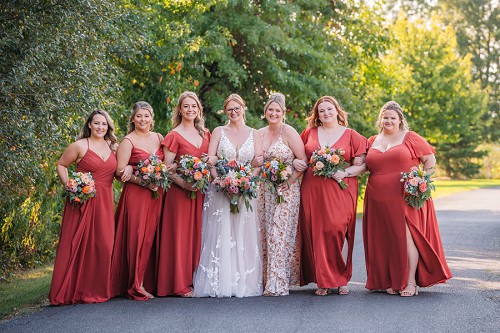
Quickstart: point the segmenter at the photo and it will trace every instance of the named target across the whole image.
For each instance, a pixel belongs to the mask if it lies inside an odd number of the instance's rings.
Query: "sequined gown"
[[[216,191],[212,184],[205,198],[202,222],[202,245],[200,261],[194,276],[194,291],[196,297],[229,297],[233,296],[240,297],[257,296],[262,294],[262,267],[260,233],[257,216],[257,200],[250,201],[254,211],[247,210],[244,204],[240,204],[240,212],[235,214],[230,213],[230,199],[222,193]],[[221,138],[217,150],[218,158],[236,159],[240,163],[251,162],[254,156],[254,149],[253,130],[238,151],[228,139],[222,129]]]

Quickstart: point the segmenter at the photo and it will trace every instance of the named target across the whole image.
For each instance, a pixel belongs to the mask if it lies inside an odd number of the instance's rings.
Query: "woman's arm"
[[[221,127],[216,127],[213,131],[211,136],[207,155],[208,155],[207,159],[207,163],[211,166],[210,171],[212,178],[216,178],[217,174],[214,167],[216,166],[218,158],[217,153],[218,146],[221,138]]]
[[[429,155],[425,155],[419,158],[420,161],[423,165],[423,169],[427,172],[431,174],[435,172],[436,159],[434,154],[427,154]]]
[[[292,176],[294,181],[298,179],[303,173],[307,168],[307,158],[302,140],[296,130],[292,127],[288,125],[285,125],[285,135],[286,141],[288,145],[291,149],[295,157],[296,163],[300,163],[299,164],[299,168],[294,168],[294,172]]]
[[[263,156],[263,152],[262,139],[257,130],[253,129],[252,128],[254,140],[254,156],[258,157],[259,156]],[[253,174],[252,172],[253,176],[257,176],[260,172],[261,168],[262,165],[258,165],[260,166],[254,167]]]
[[[85,153],[85,149],[82,147],[81,143],[77,141],[68,146],[58,161],[56,168],[58,176],[62,184],[66,186],[69,178],[67,169],[70,165],[79,161],[83,157]]]

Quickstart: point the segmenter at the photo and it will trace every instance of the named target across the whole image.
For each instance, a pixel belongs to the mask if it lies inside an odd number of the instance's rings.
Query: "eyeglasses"
[[[233,111],[237,113],[239,113],[241,111],[241,107],[238,106],[238,107],[231,108],[226,110],[227,113],[232,113]]]

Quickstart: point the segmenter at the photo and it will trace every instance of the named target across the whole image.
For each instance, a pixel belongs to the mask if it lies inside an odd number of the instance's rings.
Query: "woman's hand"
[[[365,161],[365,155],[361,156],[358,156],[353,159],[352,165],[361,166]]]
[[[132,166],[128,165],[120,172],[123,172],[121,177],[121,181],[124,182],[125,182],[129,181],[132,175],[133,171],[133,170]]]
[[[263,165],[264,159],[263,155],[257,155],[259,156],[255,156],[251,163],[252,167],[257,168],[257,167],[261,167]]]
[[[294,159],[293,164],[294,169],[300,172],[302,172],[306,171],[308,167],[307,163],[302,160],[298,159]]]
[[[166,168],[167,172],[171,175],[175,174],[178,166],[177,163],[173,163],[171,164],[166,166]]]
[[[153,183],[149,183],[146,187],[147,188],[154,192],[158,190],[158,186],[157,185]]]
[[[330,177],[332,178],[336,181],[340,183],[344,178],[348,176],[348,173],[345,171],[340,170],[336,172]]]

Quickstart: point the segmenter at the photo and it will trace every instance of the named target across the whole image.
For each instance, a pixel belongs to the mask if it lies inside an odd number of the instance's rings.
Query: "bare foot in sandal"
[[[338,288],[338,294],[341,295],[348,295],[350,291],[349,290],[347,286],[346,284],[346,286],[342,286]]]
[[[320,296],[324,296],[328,294],[330,292],[328,288],[318,288],[315,292],[316,295]]]

